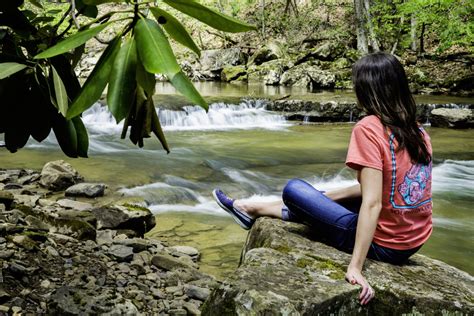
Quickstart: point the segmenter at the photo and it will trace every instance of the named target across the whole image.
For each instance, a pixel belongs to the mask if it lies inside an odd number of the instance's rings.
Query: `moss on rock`
[[[365,314],[378,315],[422,314],[437,315],[457,315],[474,313],[473,295],[474,291],[474,278],[468,274],[446,264],[417,254],[404,266],[396,266],[367,259],[364,274],[377,293],[375,297],[367,306],[361,306],[358,301],[359,287],[351,285],[344,280],[346,268],[350,260],[350,255],[313,240],[311,230],[303,225],[266,218],[259,218],[251,229],[244,251],[240,267],[213,292],[202,309],[204,315],[323,315],[332,314],[355,315]]]

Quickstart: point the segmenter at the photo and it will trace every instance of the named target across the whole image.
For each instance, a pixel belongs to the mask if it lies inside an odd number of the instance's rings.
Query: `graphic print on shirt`
[[[409,170],[405,175],[402,183],[397,186],[397,174],[396,176],[397,165],[394,141],[395,136],[391,133],[389,144],[390,142],[390,146],[392,165],[392,181],[390,197],[390,202],[394,209],[399,209],[399,211],[405,211],[417,209],[423,205],[428,205],[432,200],[430,194],[426,195],[431,189],[431,177],[432,165],[431,161],[428,165],[417,164],[411,166]]]
[[[411,167],[409,171],[405,174],[403,183],[398,186],[398,191],[407,205],[413,205],[419,202],[423,197],[429,181],[431,174],[431,163],[428,165],[416,164]]]

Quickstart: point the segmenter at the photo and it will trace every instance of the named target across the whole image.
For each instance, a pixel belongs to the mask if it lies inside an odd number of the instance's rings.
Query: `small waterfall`
[[[303,124],[308,124],[310,122],[309,118],[311,118],[307,115],[305,115],[303,119]]]
[[[184,106],[182,111],[178,111],[163,109],[157,109],[159,118],[164,130],[172,131],[177,130],[206,130],[229,129],[250,129],[255,128],[278,129],[288,125],[284,117],[271,112],[265,109],[265,100],[247,101],[243,100],[240,104],[215,103],[210,105],[208,112],[197,106]],[[122,130],[123,122],[116,124],[115,120],[106,107],[97,103],[83,114],[83,120],[89,131],[95,134],[117,134]]]
[[[215,129],[232,129],[237,128],[241,129],[262,128],[271,129],[280,128],[287,125],[286,121],[284,117],[265,110],[265,104],[263,100],[258,100],[254,101],[242,101],[239,105],[234,104],[218,103],[211,104],[207,113],[205,110],[197,106],[185,106],[182,111],[175,111],[163,109],[159,111],[160,122],[165,130],[192,130]]]

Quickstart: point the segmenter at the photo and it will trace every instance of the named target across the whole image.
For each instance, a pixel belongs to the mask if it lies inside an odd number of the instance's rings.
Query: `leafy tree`
[[[435,43],[438,52],[442,52],[454,46],[464,47],[472,52],[474,37],[474,21],[472,18],[474,11],[474,2],[469,0],[399,0],[383,1],[377,0],[371,8],[372,16],[376,17],[375,21],[377,37],[382,41],[382,49],[395,51],[398,43],[403,47],[417,48],[421,54],[424,50],[424,41],[428,34],[431,41]]]
[[[107,105],[117,122],[125,120],[122,135],[124,139],[130,126],[130,140],[142,148],[144,139],[154,133],[165,149],[170,152],[155,110],[152,97],[155,92],[155,74],[165,74],[175,88],[192,102],[207,109],[207,104],[181,70],[169,43],[168,36],[200,56],[200,50],[182,24],[171,14],[172,10],[177,10],[223,32],[242,32],[254,30],[253,26],[224,15],[193,0],[165,0],[159,1],[131,0],[69,0],[68,8],[59,19],[57,15],[45,9],[46,0],[28,0],[39,10],[28,10],[21,0],[1,0],[0,6],[0,133],[4,134],[5,146],[11,152],[15,152],[26,144],[30,136],[39,142],[43,141],[52,129],[63,152],[70,157],[87,157],[88,145],[88,134],[80,115],[99,99],[108,84]],[[84,52],[85,44],[106,29],[125,22],[124,26],[108,44],[90,75],[82,86],[73,71]],[[111,2],[126,4],[129,9],[113,11],[98,16],[98,6]]]

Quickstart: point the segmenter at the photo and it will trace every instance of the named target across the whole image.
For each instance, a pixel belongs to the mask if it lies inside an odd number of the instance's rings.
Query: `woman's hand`
[[[345,278],[351,285],[359,284],[362,288],[361,292],[359,296],[360,304],[363,305],[367,304],[375,295],[375,292],[368,282],[366,280],[359,269],[355,268],[349,266],[346,273]]]

